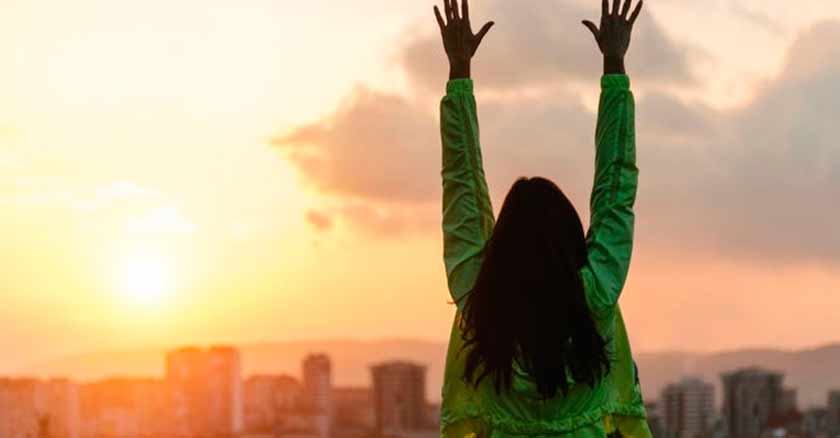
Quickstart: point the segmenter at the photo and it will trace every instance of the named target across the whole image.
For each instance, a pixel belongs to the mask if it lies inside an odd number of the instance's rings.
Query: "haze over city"
[[[410,338],[441,342],[447,337],[454,308],[448,301],[441,254],[438,132],[435,112],[446,81],[446,67],[428,1],[343,0],[330,2],[252,1],[115,2],[103,0],[65,2],[1,0],[0,23],[0,279],[1,349],[0,374],[20,374],[30,364],[70,354],[184,345],[340,338]],[[835,224],[840,212],[840,153],[836,141],[836,104],[840,99],[840,3],[823,1],[739,0],[694,1],[652,0],[627,63],[638,101],[638,153],[642,168],[634,265],[621,302],[635,351],[719,351],[757,346],[796,350],[840,341],[840,235]],[[585,216],[593,154],[591,143],[599,62],[578,19],[597,15],[597,1],[541,1],[516,11],[506,0],[474,0],[473,14],[497,23],[473,69],[479,96],[487,173],[495,206],[518,175],[547,175],[561,184]],[[521,24],[538,16],[535,27]]]

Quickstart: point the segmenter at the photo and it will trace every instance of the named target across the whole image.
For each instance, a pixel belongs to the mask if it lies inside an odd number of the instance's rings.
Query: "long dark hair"
[[[572,203],[554,183],[544,178],[521,178],[513,185],[504,202],[492,235],[485,249],[484,259],[474,289],[467,295],[461,322],[466,362],[463,379],[477,387],[484,378],[491,378],[497,392],[510,389],[515,364],[535,381],[537,389],[543,398],[553,398],[559,390],[565,395],[570,390],[567,375],[574,381],[593,387],[611,370],[606,341],[598,332],[587,306],[583,285],[579,272],[587,261],[586,241],[581,221]]]

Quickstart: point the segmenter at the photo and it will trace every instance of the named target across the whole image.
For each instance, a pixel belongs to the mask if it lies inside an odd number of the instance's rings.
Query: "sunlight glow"
[[[171,264],[162,254],[148,251],[138,251],[131,254],[122,262],[119,292],[135,304],[146,306],[161,306],[173,290]]]

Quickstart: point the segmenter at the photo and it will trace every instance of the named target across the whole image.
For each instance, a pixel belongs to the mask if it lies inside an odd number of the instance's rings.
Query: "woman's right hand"
[[[622,0],[614,0],[611,9],[608,0],[602,0],[602,14],[600,28],[590,21],[584,19],[583,24],[591,31],[604,57],[604,74],[625,74],[624,57],[629,47],[633,26],[643,7],[643,0],[639,1],[632,13],[628,16],[633,0],[624,0],[624,6],[620,8]]]
[[[459,12],[458,0],[444,0],[445,12],[445,20],[437,6],[433,7],[439,25],[444,46],[450,65],[450,79],[470,78],[471,60],[484,37],[494,23],[489,21],[481,28],[477,34],[473,34],[470,21],[468,0],[462,0],[462,8]]]

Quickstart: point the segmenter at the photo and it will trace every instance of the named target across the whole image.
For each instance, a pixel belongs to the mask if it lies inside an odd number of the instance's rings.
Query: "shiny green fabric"
[[[465,354],[461,354],[462,336],[459,323],[464,297],[473,287],[481,265],[483,249],[493,230],[494,218],[482,164],[477,115],[472,81],[467,79],[450,81],[441,104],[441,132],[443,148],[443,214],[444,258],[449,288],[457,308],[451,332],[442,394],[441,423],[442,436],[448,438],[556,437],[599,438],[618,432],[624,437],[650,438],[638,378],[618,301],[628,272],[632,249],[634,218],[633,207],[637,190],[638,170],[635,163],[634,105],[628,77],[624,75],[607,75],[602,78],[602,91],[597,125],[595,178],[591,201],[590,229],[587,236],[588,264],[581,271],[589,307],[601,335],[609,341],[610,354],[614,362],[610,374],[594,388],[581,384],[573,384],[569,393],[547,400],[542,400],[532,379],[520,370],[515,369],[512,390],[498,395],[487,378],[476,389],[462,380]]]

